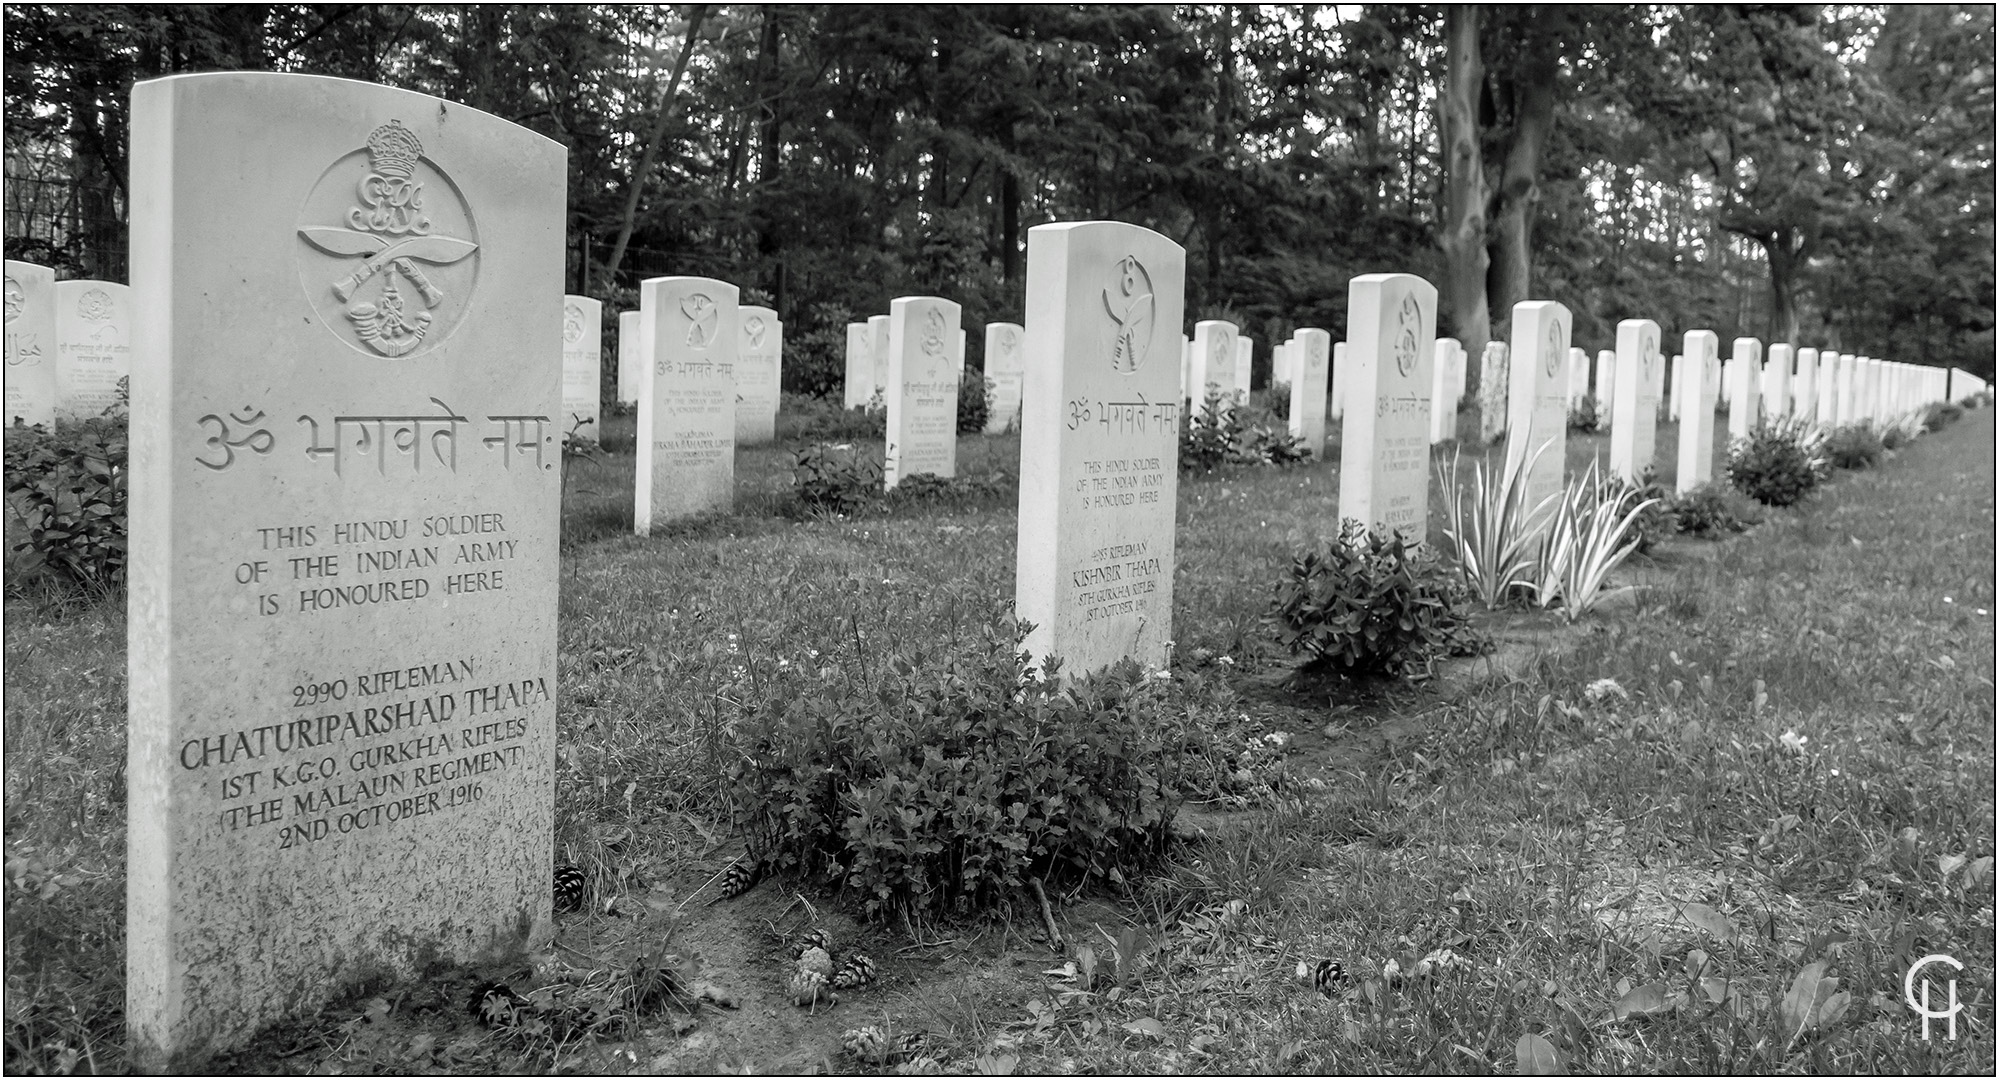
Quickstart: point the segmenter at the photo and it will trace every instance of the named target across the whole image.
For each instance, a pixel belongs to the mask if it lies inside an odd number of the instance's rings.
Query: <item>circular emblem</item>
[[[1211,368],[1217,368],[1221,365],[1232,363],[1234,349],[1232,344],[1233,336],[1217,331],[1211,339],[1209,363]]]
[[[1001,329],[999,336],[999,344],[1002,352],[1010,354],[1018,347],[1018,333],[1010,326]]]
[[[1420,329],[1420,309],[1413,295],[1406,296],[1398,312],[1396,329],[1392,345],[1394,362],[1399,375],[1405,378],[1410,376],[1416,365],[1418,349],[1418,336]]]
[[[1156,306],[1150,274],[1134,256],[1126,256],[1112,269],[1109,282],[1102,290],[1103,301],[1113,336],[1110,357],[1112,371],[1128,374],[1136,372],[1146,360],[1154,335]]]
[[[1649,335],[1644,335],[1641,340],[1641,353],[1640,358],[1641,374],[1649,380],[1659,359],[1657,340]]]
[[[751,350],[757,350],[762,348],[767,329],[765,321],[760,315],[751,315],[745,320],[743,328]]]
[[[717,327],[719,309],[712,299],[703,293],[693,293],[681,299],[680,306],[683,314],[689,321],[687,344],[690,348],[705,350],[713,343]]]
[[[941,309],[933,306],[927,309],[924,316],[924,330],[920,345],[921,352],[932,358],[941,358],[946,350],[942,335],[945,328],[945,316]]]
[[[10,275],[5,278],[4,295],[4,310],[6,318],[11,319],[19,317],[23,311],[25,300],[24,290],[17,280]]]
[[[565,305],[564,320],[564,340],[566,344],[574,345],[582,338],[584,331],[584,320],[582,311],[578,305],[572,303]]]
[[[1561,326],[1558,320],[1550,320],[1543,348],[1545,374],[1550,379],[1557,377],[1560,367],[1562,348]]]
[[[395,119],[371,132],[365,144],[334,161],[308,194],[300,216],[298,258],[302,286],[323,324],[351,347],[364,354],[397,357],[421,355],[449,336],[464,316],[476,286],[479,243],[473,212],[451,179],[426,157],[416,136]]]
[[[78,299],[77,316],[87,322],[98,323],[108,321],[113,313],[113,305],[110,297],[103,289],[91,288]]]

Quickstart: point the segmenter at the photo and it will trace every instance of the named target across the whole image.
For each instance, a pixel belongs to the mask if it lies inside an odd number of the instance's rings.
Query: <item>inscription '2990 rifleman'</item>
[[[323,175],[306,202],[306,223],[300,225],[302,277],[310,298],[328,326],[358,348],[391,358],[414,355],[447,336],[465,309],[476,275],[477,238],[469,207],[447,177],[423,156],[420,140],[397,120],[374,129],[366,141],[364,163],[358,150],[341,158]]]

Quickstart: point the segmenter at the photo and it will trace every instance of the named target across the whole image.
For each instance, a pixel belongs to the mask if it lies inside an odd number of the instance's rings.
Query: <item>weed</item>
[[[1824,450],[1827,460],[1836,468],[1851,470],[1873,467],[1880,462],[1885,448],[1881,436],[1863,422],[1839,426],[1827,435]]]
[[[1485,461],[1474,462],[1469,489],[1462,484],[1455,450],[1448,471],[1438,460],[1439,484],[1449,523],[1441,532],[1450,543],[1465,582],[1489,610],[1497,609],[1530,587],[1534,563],[1532,523],[1552,509],[1560,493],[1551,494],[1534,507],[1527,507],[1524,478],[1546,445],[1518,463],[1488,474]]]
[[[1822,431],[1808,422],[1793,420],[1759,425],[1749,436],[1731,443],[1725,471],[1730,483],[1762,504],[1781,507],[1793,505],[1824,479],[1830,469],[1824,452],[1826,439]]]
[[[1287,577],[1276,586],[1273,609],[1281,643],[1294,655],[1304,655],[1315,665],[1336,665],[1349,672],[1400,674],[1428,663],[1435,655],[1476,652],[1467,622],[1458,607],[1461,596],[1421,563],[1399,535],[1382,535],[1351,519],[1343,523],[1341,536],[1292,559]]]

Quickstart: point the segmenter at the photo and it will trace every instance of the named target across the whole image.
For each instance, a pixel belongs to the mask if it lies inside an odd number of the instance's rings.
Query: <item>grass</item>
[[[1491,678],[1449,698],[1393,689],[1387,704],[1419,721],[1364,762],[1268,754],[1256,808],[1223,816],[1157,880],[1133,884],[1118,909],[1153,942],[1116,989],[1036,991],[1037,1011],[968,1016],[958,1042],[1017,1056],[1021,1071],[1506,1071],[1521,1035],[1543,1033],[1576,1071],[1969,1071],[1992,1061],[1992,973],[1974,960],[1960,976],[1959,1042],[1923,1044],[1900,997],[1901,958],[1938,950],[1973,959],[1993,954],[1991,887],[1940,874],[1938,857],[1992,855],[1992,410],[1980,410],[1874,470],[1849,475],[1707,560],[1691,560],[1634,612],[1602,623],[1513,679]],[[737,512],[632,537],[630,417],[607,417],[604,459],[577,463],[566,497],[559,643],[558,858],[585,866],[599,895],[675,874],[726,842],[735,724],[767,703],[779,668],[843,671],[886,649],[947,648],[1012,591],[1017,436],[962,436],[959,474],[990,482],[946,501],[895,500],[848,519],[804,514],[789,500],[791,449],[812,435],[868,441],[819,417],[781,426],[779,444],[739,451]],[[70,604],[14,595],[5,631],[7,1063],[11,1071],[122,1071],[124,616],[120,601]],[[1286,662],[1261,621],[1279,570],[1298,548],[1336,533],[1337,463],[1289,468],[1228,467],[1181,479],[1174,621],[1179,656],[1228,657],[1191,671],[1186,693],[1242,699],[1247,725],[1326,713],[1310,703],[1264,709],[1249,680]],[[1827,958],[1856,1003],[1834,1031],[1792,1044],[1774,1035],[1770,999],[1812,959]],[[1298,959],[1337,956],[1370,980],[1336,1003],[1289,982]],[[1611,1020],[1621,982],[1641,990],[1659,981],[1696,999],[1637,1019]],[[1380,970],[1446,947],[1460,963],[1433,977],[1390,985]],[[1705,939],[1672,904],[1703,903],[1729,920],[1727,940]],[[1713,1008],[1687,966],[1696,944],[1728,984]],[[1605,437],[1570,435],[1570,471],[1605,450]],[[1672,485],[1672,426],[1658,436],[1661,482]],[[1614,679],[1623,694],[1591,700],[1589,685]],[[1431,531],[1445,520],[1432,484]]]

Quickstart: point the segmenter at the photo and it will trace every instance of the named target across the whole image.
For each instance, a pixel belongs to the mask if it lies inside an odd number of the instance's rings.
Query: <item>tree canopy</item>
[[[443,96],[520,122],[569,147],[569,288],[630,309],[642,278],[691,273],[726,278],[774,305],[786,323],[790,388],[819,391],[836,377],[844,327],[906,294],[943,294],[964,304],[967,324],[1022,317],[1025,230],[1045,221],[1117,218],[1154,228],[1188,247],[1188,318],[1230,318],[1265,345],[1309,324],[1343,335],[1348,278],[1397,269],[1436,281],[1445,299],[1439,333],[1460,335],[1474,355],[1519,299],[1556,298],[1574,310],[1578,346],[1608,348],[1618,319],[1652,317],[1672,332],[1696,328],[1993,373],[1994,12],[1990,6],[1133,6],[569,5],[503,6],[264,4],[226,5],[10,5],[6,38],[7,252],[79,276],[123,278],[128,97],[134,80],[203,69],[273,69],[369,80]]]

